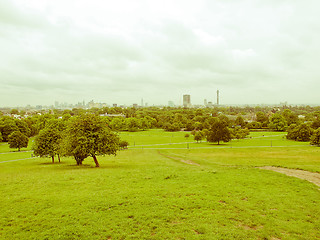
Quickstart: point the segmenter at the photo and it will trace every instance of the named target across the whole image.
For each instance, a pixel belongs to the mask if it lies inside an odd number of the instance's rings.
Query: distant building
[[[204,106],[207,106],[207,99],[204,99]]]
[[[168,101],[168,106],[170,107],[174,107],[175,106],[173,101]]]
[[[219,105],[219,99],[220,101],[219,96],[219,90],[217,90],[217,105]]]
[[[113,104],[113,107],[117,107],[117,104]]]
[[[133,104],[133,108],[138,108],[138,104]]]
[[[190,95],[183,95],[183,107],[189,108],[190,106],[191,108],[191,99]]]

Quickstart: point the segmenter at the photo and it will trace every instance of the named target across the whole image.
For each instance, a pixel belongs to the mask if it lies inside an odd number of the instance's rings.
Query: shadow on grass
[[[38,163],[38,165],[56,165],[67,164],[64,162],[54,162],[56,163],[48,162],[40,162],[42,163]]]
[[[101,167],[96,167],[95,165],[91,164],[84,164],[80,165],[74,164],[66,164],[56,169],[63,170],[71,169],[73,170],[90,169],[125,169],[132,168],[135,166],[133,165],[127,165],[111,164],[105,165],[103,164],[99,166]]]
[[[226,143],[219,143],[221,144],[215,143],[207,143],[208,145],[213,146],[232,146],[230,144]]]

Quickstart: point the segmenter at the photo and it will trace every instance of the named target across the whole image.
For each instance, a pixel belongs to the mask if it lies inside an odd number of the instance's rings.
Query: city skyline
[[[191,94],[193,104],[203,104],[204,99],[216,103],[216,89],[220,90],[220,102],[225,105],[240,104],[277,104],[281,102],[309,105],[319,104],[320,72],[317,64],[320,55],[319,34],[320,21],[317,11],[320,6],[320,1],[310,0],[307,4],[300,1],[291,1],[249,0],[244,2],[234,1],[215,1],[203,0],[197,1],[167,0],[163,2],[139,0],[134,2],[125,0],[116,1],[82,0],[77,1],[3,0],[0,4],[0,106],[52,105],[54,101],[65,102],[94,101],[99,102],[125,104],[140,104],[142,98],[151,105],[167,105],[168,101],[172,101],[177,105],[182,105],[181,95]]]

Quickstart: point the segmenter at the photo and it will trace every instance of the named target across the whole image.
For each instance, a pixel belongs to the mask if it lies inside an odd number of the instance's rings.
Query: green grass
[[[245,148],[252,147],[283,147],[310,146],[309,143],[303,142],[290,141],[285,138],[286,133],[280,132],[255,132],[251,133],[249,137],[245,139],[237,140],[233,140],[227,143],[222,142],[219,146],[217,143],[209,143],[204,140],[198,143],[194,141],[192,135],[188,138],[184,137],[187,132],[176,132],[172,133],[157,129],[157,130],[144,131],[131,133],[129,132],[123,132],[119,133],[120,137],[128,141],[130,148],[138,148],[142,149],[149,148],[181,148],[185,149],[206,148],[211,148],[215,146],[222,148],[228,148],[241,147]]]
[[[272,165],[282,165],[286,167],[298,168],[303,167],[315,171],[320,167],[319,148],[310,147],[304,144],[289,143],[276,134],[272,134],[273,141],[283,141],[292,147],[253,147],[259,140],[255,138],[231,142],[233,148],[202,143],[196,144],[211,148],[183,149],[163,149],[132,148],[120,152],[117,156],[98,157],[102,168],[95,168],[92,159],[86,159],[82,167],[77,166],[72,158],[64,158],[60,164],[51,164],[49,158],[35,158],[21,161],[1,163],[9,159],[29,157],[30,152],[0,154],[0,175],[1,187],[0,239],[318,239],[320,235],[320,191],[316,186],[308,182],[281,174],[256,168],[253,166]],[[133,133],[121,133],[121,137],[130,141],[136,141],[136,145],[166,144],[170,147],[171,140],[185,142],[184,133],[168,133],[157,130]],[[191,160],[200,164],[199,166],[182,163],[180,159]],[[237,143],[239,148],[234,147]]]

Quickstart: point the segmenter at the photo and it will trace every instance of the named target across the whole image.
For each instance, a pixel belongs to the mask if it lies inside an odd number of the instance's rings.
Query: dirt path
[[[164,154],[159,151],[158,152],[159,154],[170,159],[182,162],[183,163],[197,166],[201,166],[199,164],[194,162],[190,160],[184,159],[179,157],[175,157],[167,155]]]
[[[315,173],[303,170],[290,169],[277,167],[267,166],[263,167],[258,167],[261,169],[263,169],[270,170],[285,174],[289,176],[291,176],[306,180],[320,187],[320,173]]]

